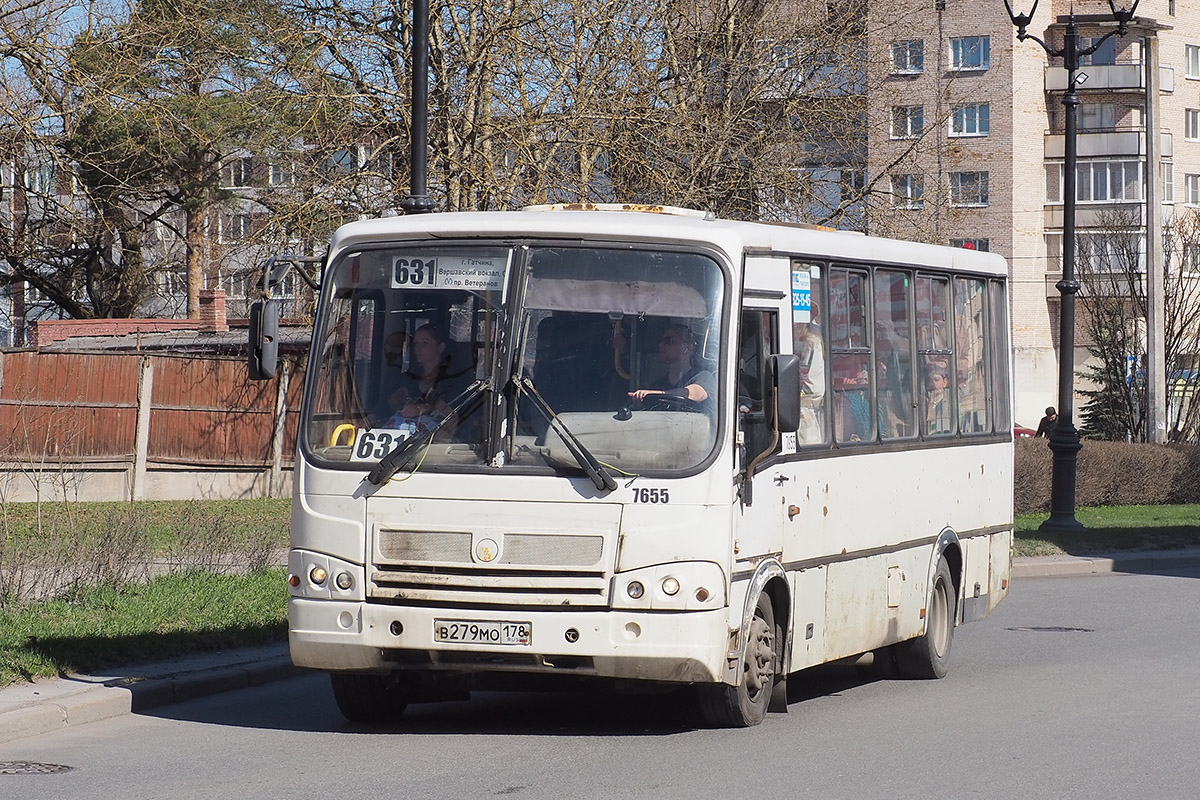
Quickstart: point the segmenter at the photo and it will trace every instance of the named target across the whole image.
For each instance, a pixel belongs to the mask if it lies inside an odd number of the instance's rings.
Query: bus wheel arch
[[[700,709],[706,723],[718,727],[747,727],[759,724],[768,711],[786,711],[787,620],[790,608],[790,595],[782,566],[769,562],[761,566],[751,583],[746,599],[737,658],[736,680],[733,684],[720,683],[700,686]]]
[[[959,587],[961,583],[961,551],[954,545],[935,554],[937,559],[930,580],[926,604],[925,624],[923,633],[915,638],[894,645],[892,649],[896,668],[901,676],[916,679],[940,679],[948,673],[954,631],[959,613]],[[952,563],[957,563],[958,571],[953,570]]]

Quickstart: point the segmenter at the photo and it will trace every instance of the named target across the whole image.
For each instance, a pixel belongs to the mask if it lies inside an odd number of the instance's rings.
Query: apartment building
[[[1058,397],[1059,294],[1055,286],[1061,276],[1065,112],[1060,101],[1068,79],[1060,59],[1050,59],[1034,41],[1019,42],[1002,0],[903,0],[872,6],[872,30],[878,33],[872,47],[868,172],[891,192],[890,207],[876,211],[871,220],[871,231],[993,251],[1006,256],[1011,268],[1016,420],[1028,424]],[[1141,0],[1127,36],[1110,38],[1085,60],[1078,92],[1077,242],[1084,244],[1076,258],[1104,258],[1104,235],[1118,219],[1140,234],[1144,254],[1148,190],[1161,199],[1161,220],[1169,227],[1177,212],[1200,204],[1200,0]],[[1107,1],[1096,0],[1042,0],[1029,31],[1057,49],[1062,43],[1066,17],[1073,11],[1086,47],[1116,27]],[[1075,364],[1086,362],[1088,337],[1082,307],[1077,310]],[[1157,145],[1157,164],[1147,170],[1147,136]],[[1033,0],[1015,0],[1014,12],[1029,12]],[[1146,66],[1155,50],[1159,67],[1152,75]]]

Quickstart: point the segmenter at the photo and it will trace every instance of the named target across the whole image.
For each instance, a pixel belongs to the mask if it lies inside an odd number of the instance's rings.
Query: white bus
[[[873,651],[907,676],[944,676],[955,625],[985,616],[1006,595],[1011,565],[1013,460],[1005,261],[997,255],[796,226],[727,221],[679,208],[538,207],[518,212],[444,213],[351,223],[335,233],[324,264],[300,425],[289,562],[291,654],[295,664],[329,671],[339,709],[352,721],[394,719],[410,703],[464,696],[474,687],[547,683],[561,675],[694,685],[705,720],[719,726],[757,725],[769,707],[786,709],[786,676],[808,667]],[[266,378],[274,371],[274,320],[269,304],[255,310],[251,370]]]

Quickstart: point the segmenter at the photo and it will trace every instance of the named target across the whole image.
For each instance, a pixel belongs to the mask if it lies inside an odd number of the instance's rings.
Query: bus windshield
[[[368,469],[409,437],[423,436],[405,469],[508,466],[574,473],[581,469],[580,449],[616,473],[688,470],[703,462],[715,448],[719,405],[717,371],[725,277],[713,257],[692,252],[630,247],[441,245],[437,244],[358,250],[339,257],[327,271],[326,305],[314,337],[313,377],[303,423],[304,447],[319,463]],[[688,396],[688,383],[704,387]],[[639,402],[638,389],[654,392]]]

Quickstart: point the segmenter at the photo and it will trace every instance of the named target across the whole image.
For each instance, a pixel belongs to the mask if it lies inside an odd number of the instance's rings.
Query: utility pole
[[[1146,426],[1148,442],[1162,444],[1167,441],[1166,416],[1165,309],[1165,271],[1162,229],[1162,184],[1159,178],[1159,98],[1158,40],[1156,34],[1144,37],[1146,160],[1146,271],[1147,327],[1146,336],[1147,358],[1147,410]]]

